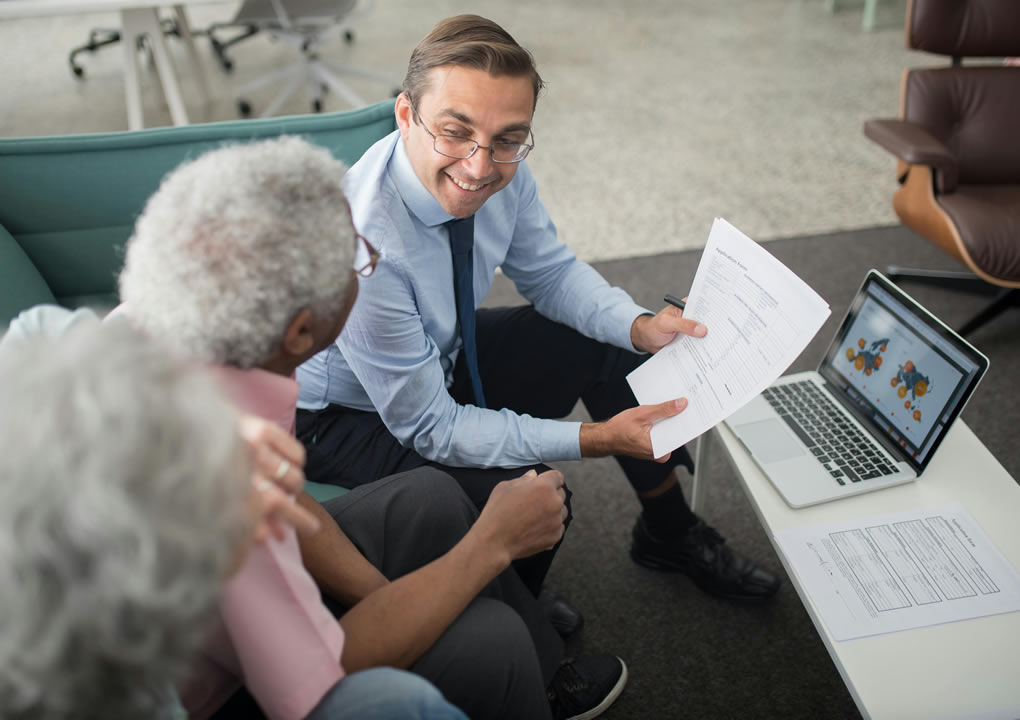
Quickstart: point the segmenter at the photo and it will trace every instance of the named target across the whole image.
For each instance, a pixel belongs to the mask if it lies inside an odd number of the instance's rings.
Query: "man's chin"
[[[487,194],[485,197],[472,201],[465,202],[463,198],[455,201],[446,200],[440,204],[446,212],[456,218],[465,218],[475,214],[482,206],[488,198]]]

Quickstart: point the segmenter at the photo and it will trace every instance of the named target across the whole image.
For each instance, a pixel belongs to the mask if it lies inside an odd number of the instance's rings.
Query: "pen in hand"
[[[685,301],[674,296],[670,294],[666,294],[663,298],[665,302],[678,308],[684,310],[686,305]]]
[[[684,322],[693,322],[693,325],[689,326],[688,330],[682,332],[693,337],[704,337],[707,333],[707,329],[703,324],[684,318]],[[664,301],[673,306],[679,308],[683,313],[686,309],[686,299],[680,299],[667,293],[664,297]]]

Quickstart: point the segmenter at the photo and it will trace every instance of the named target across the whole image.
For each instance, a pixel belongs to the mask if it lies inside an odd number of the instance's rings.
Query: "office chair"
[[[353,39],[352,25],[372,9],[372,0],[245,0],[230,23],[215,24],[207,30],[215,53],[226,70],[233,68],[233,62],[225,53],[228,47],[260,32],[266,32],[273,38],[295,46],[303,56],[298,62],[241,86],[236,93],[237,108],[243,117],[251,114],[253,108],[247,98],[251,92],[278,81],[286,81],[284,87],[264,110],[261,117],[274,116],[302,83],[308,88],[312,111],[322,111],[322,94],[331,89],[353,107],[361,107],[368,103],[338,76],[345,74],[366,78],[384,83],[388,92],[399,93],[400,79],[387,73],[322,59],[316,50],[323,41],[341,34],[350,43]],[[240,28],[240,34],[225,41],[216,36],[218,31],[230,26]]]
[[[900,119],[874,119],[866,121],[863,134],[898,158],[898,180],[901,186],[893,198],[893,208],[902,222],[969,269],[965,272],[945,272],[889,267],[887,273],[895,282],[914,281],[950,289],[996,295],[992,302],[958,330],[965,336],[1011,307],[1020,304],[1020,67],[1003,65],[1002,57],[1020,55],[1020,3],[1015,0],[910,0],[907,10],[907,47],[953,58],[949,67],[907,69],[902,79]],[[979,63],[962,65],[963,57],[986,59]]]
[[[230,72],[233,68],[233,60],[226,54],[229,48],[243,41],[260,33],[261,29],[259,25],[253,22],[246,22],[237,17],[227,22],[211,24],[205,31],[210,41],[213,52],[224,71]],[[355,37],[353,30],[348,29],[343,32],[343,37],[348,44],[352,43]],[[237,31],[235,35],[225,39],[218,34],[224,29],[233,29]]]

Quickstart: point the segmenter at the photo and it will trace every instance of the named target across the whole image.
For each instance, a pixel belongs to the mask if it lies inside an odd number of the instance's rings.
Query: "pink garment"
[[[179,688],[183,704],[192,720],[210,717],[243,683],[271,720],[296,720],[305,717],[345,674],[339,662],[344,638],[341,627],[321,601],[319,590],[302,563],[295,531],[288,527],[284,541],[271,539],[253,548],[241,570],[226,583],[221,596],[218,617],[192,670],[192,677]],[[273,421],[293,433],[298,389],[296,380],[260,370],[241,370],[219,367],[211,369],[240,410]]]

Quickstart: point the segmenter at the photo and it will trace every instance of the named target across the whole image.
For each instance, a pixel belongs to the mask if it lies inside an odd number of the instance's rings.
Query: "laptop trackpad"
[[[740,437],[752,455],[757,458],[759,462],[768,463],[777,462],[802,455],[806,452],[802,445],[797,441],[783,421],[779,420],[766,420],[740,425]]]

